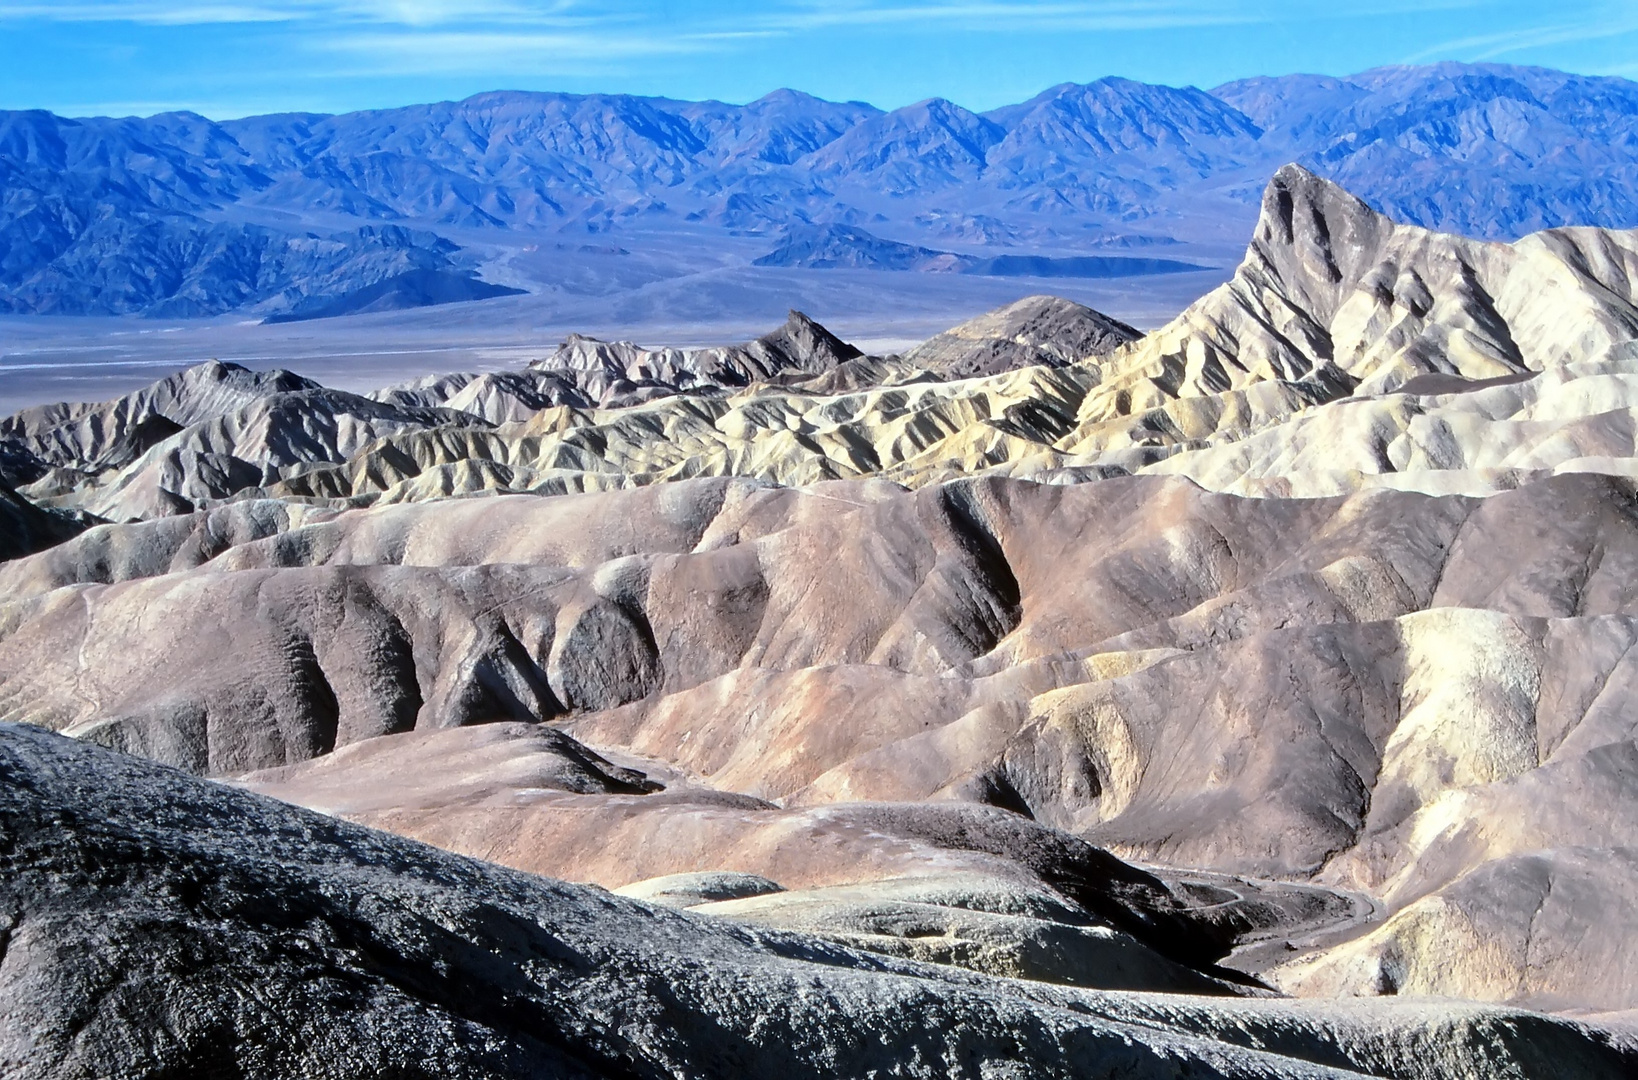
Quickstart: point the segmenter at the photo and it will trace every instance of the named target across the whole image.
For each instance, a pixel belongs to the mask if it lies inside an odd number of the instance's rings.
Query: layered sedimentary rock
[[[322,386],[285,371],[258,373],[212,360],[117,400],[96,404],[46,406],[26,410],[0,422],[0,441],[40,463],[26,489],[29,498],[44,505],[66,507],[114,520],[157,517],[194,510],[194,505],[224,498],[313,464],[343,459],[388,433],[426,429],[452,423],[486,425],[477,418],[449,410],[383,403]]]
[[[732,388],[758,382],[821,375],[863,354],[800,312],[792,310],[786,324],[744,345],[689,349],[641,347],[629,341],[605,342],[574,334],[551,355],[531,365],[537,370],[559,373],[575,380],[597,401],[628,399],[646,389],[652,391]]]
[[[1638,453],[1631,404],[1638,384],[1638,245],[1630,234],[1568,229],[1495,245],[1395,225],[1340,190],[1292,167],[1269,184],[1258,231],[1235,279],[1147,337],[1067,302],[1028,298],[899,357],[863,357],[803,317],[750,345],[687,352],[571,340],[547,369],[436,379],[363,397],[214,364],[117,403],[36,410],[3,423],[5,465],[20,485],[6,535],[21,554],[30,522],[71,522],[53,547],[0,564],[0,720],[34,724],[517,869],[621,890],[648,904],[785,933],[867,965],[934,964],[944,982],[1005,976],[1051,986],[1212,995],[1188,1023],[1231,1026],[1293,1007],[1239,999],[1442,995],[1566,1013],[1638,1013],[1633,887],[1638,878],[1638,756],[1628,711],[1638,630]],[[1452,1060],[1324,1058],[1326,1064],[1384,1075],[1553,1075],[1543,1059],[1490,1058],[1459,1036]],[[1447,1036],[1405,1016],[1477,1016],[1440,1004],[1427,1014],[1330,1003],[1316,1013],[1374,1045],[1430,1047]]]
[[[0,649],[4,714],[216,775],[283,765],[486,720],[559,721],[582,742],[658,760],[689,781],[650,792],[598,765],[572,796],[527,795],[563,784],[518,778],[510,742],[459,775],[481,777],[482,812],[462,787],[412,797],[393,770],[436,774],[437,753],[417,766],[412,742],[382,746],[338,783],[353,801],[332,802],[301,772],[258,779],[264,788],[474,854],[611,885],[693,869],[753,871],[792,889],[912,875],[925,855],[876,850],[908,811],[892,810],[821,859],[841,805],[979,802],[1144,860],[1331,889],[1331,925],[1372,927],[1349,896],[1379,896],[1386,934],[1418,903],[1461,903],[1472,875],[1508,874],[1561,843],[1629,844],[1604,802],[1622,788],[1617,680],[1637,609],[1629,564],[1638,558],[1638,518],[1625,480],[1567,475],[1488,499],[1374,490],[1327,500],[1270,500],[1208,494],[1183,480],[1139,477],[1068,486],[992,479],[909,492],[887,485],[832,484],[798,492],[745,481],[705,480],[596,495],[443,501],[300,517],[272,503],[247,503],[189,518],[102,528],[0,571],[8,592]],[[1425,980],[1338,975],[1314,966],[1333,942],[1300,942],[1289,984],[1377,992],[1402,985],[1562,1007],[1552,983],[1460,974],[1461,963],[1424,956]],[[1495,849],[1442,839],[1491,819],[1473,792],[1568,768],[1560,816],[1531,824],[1547,803],[1524,801]],[[1583,1007],[1631,1008],[1630,979],[1580,985]],[[1605,914],[1567,894],[1559,935],[1579,941]],[[1283,909],[1250,922],[1302,940],[1308,911]],[[1575,839],[1561,824],[1583,814],[1600,822],[1599,839]],[[1289,973],[1261,953],[1247,962],[1279,986]],[[1606,968],[1631,962],[1620,937],[1600,946]],[[1490,917],[1527,926],[1534,910],[1525,900]],[[376,773],[388,796],[357,802]],[[1203,964],[1252,941],[1231,936]]]
[[[17,478],[32,500],[114,518],[147,517],[257,493],[352,506],[497,490],[556,494],[729,474],[791,485],[874,476],[917,487],[984,472],[1056,481],[1148,472],[1183,474],[1214,490],[1299,495],[1336,494],[1368,484],[1482,494],[1565,471],[1624,472],[1635,450],[1631,402],[1638,364],[1638,241],[1628,232],[1563,228],[1507,244],[1468,240],[1392,223],[1344,191],[1292,166],[1270,182],[1253,242],[1235,278],[1141,341],[1125,326],[1067,302],[1034,297],[954,329],[893,361],[865,358],[801,315],[750,345],[678,351],[573,339],[536,371],[435,379],[382,392],[373,403],[309,387],[238,402],[205,421],[186,409],[154,412],[130,448],[114,455],[63,417],[15,422],[5,435],[10,456],[35,455],[56,472]],[[272,423],[304,433],[294,443],[244,439]],[[220,382],[222,369],[211,366],[184,380]],[[114,402],[93,414],[148,413]]]
[[[573,379],[560,372],[526,371],[515,372],[457,373],[427,377],[374,392],[371,397],[387,404],[450,408],[493,424],[523,421],[541,410],[558,406],[589,407],[592,403]]]

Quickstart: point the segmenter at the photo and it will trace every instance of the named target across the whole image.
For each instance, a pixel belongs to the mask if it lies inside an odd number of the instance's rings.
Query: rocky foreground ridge
[[[296,1075],[398,1075],[350,1044],[384,1023],[456,1076],[580,1068],[590,1076],[783,1068],[844,1075],[1625,1076],[1638,1012],[1638,235],[1587,229],[1538,233],[1510,245],[1390,223],[1335,186],[1288,167],[1270,183],[1246,258],[1231,281],[1146,337],[1099,313],[1045,296],[989,313],[898,357],[863,356],[797,312],[784,327],[743,346],[687,351],[576,339],[527,371],[457,376],[345,395],[291,374],[204,364],[114,403],[35,408],[0,422],[7,541],[20,556],[0,564],[0,734],[14,917],[0,976],[87,987],[25,1000],[87,1002],[62,1014],[15,1013],[2,1052],[41,1075],[137,1075],[215,1052],[253,1072],[255,1047],[313,1046]],[[180,928],[158,978],[140,933],[95,969],[78,960],[125,858],[244,882],[244,898],[130,870],[130,908]],[[323,1036],[234,1002],[319,994],[337,1018]],[[200,932],[279,961],[226,973],[203,962]],[[500,865],[622,893],[547,883],[336,823],[334,817]],[[308,815],[109,753],[109,749],[332,814]],[[335,992],[304,987],[289,949],[336,975]],[[166,1016],[170,1036],[131,1035],[126,1016]]]
[[[4,829],[5,952],[0,974],[8,1005],[0,1019],[0,1062],[13,1077],[224,1075],[457,1078],[814,1075],[1317,1078],[1454,1075],[1477,1064],[1487,1076],[1609,1075],[1638,1061],[1635,1051],[1574,1023],[1499,1008],[1396,1006],[1368,1015],[1275,1001],[1212,1003],[1200,998],[1078,990],[881,957],[817,939],[686,913],[506,870],[221,787],[31,729],[0,726],[0,824]]]

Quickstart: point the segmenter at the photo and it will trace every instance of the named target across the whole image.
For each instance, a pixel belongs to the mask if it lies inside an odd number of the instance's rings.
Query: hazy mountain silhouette
[[[1560,225],[1638,226],[1638,83],[1524,67],[1446,65],[1380,69],[1345,79],[1301,75],[1234,82],[1209,93],[1113,78],[1055,87],[1026,102],[979,114],[938,98],[889,112],[782,90],[744,106],[613,95],[496,92],[450,102],[341,115],[283,114],[217,122],[183,112],[138,119],[66,119],[40,111],[0,113],[0,308],[19,312],[207,314],[245,308],[270,317],[350,308],[348,299],[405,274],[470,286],[396,292],[403,299],[489,295],[469,233],[459,246],[439,232],[477,229],[503,247],[540,234],[641,233],[642,243],[751,262],[793,231],[831,243],[839,227],[865,230],[896,253],[798,260],[796,264],[932,269],[953,246],[962,259],[1089,257],[1120,236],[1141,243],[1219,239],[1249,224],[1265,177],[1285,161],[1299,161],[1407,222],[1497,239]],[[733,246],[747,232],[769,238],[752,252]]]

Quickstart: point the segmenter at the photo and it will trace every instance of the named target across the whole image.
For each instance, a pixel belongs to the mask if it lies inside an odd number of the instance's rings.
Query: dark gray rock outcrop
[[[31,555],[53,547],[73,538],[85,529],[94,519],[42,510],[0,481],[0,561]]]
[[[947,252],[885,239],[855,227],[835,224],[823,226],[805,225],[788,229],[775,248],[753,261],[755,266],[816,269],[927,270],[955,270],[962,264],[960,257]]]
[[[524,294],[525,290],[485,282],[475,277],[448,269],[416,268],[347,289],[337,294],[308,297],[285,311],[269,316],[265,321],[269,323],[293,322],[383,311],[390,311]]]
[[[1099,357],[1141,337],[1139,330],[1073,301],[1045,295],[1028,297],[965,322],[916,346],[902,357],[905,364],[948,378],[968,378],[1039,364],[1055,367]]]
[[[342,1078],[617,1077],[798,1075],[1212,1077],[1614,1076],[1638,1066],[1638,1059],[1599,1031],[1536,1015],[1492,1009],[1379,1006],[1375,1012],[1261,1002],[1234,1004],[1058,989],[876,957],[798,935],[739,927],[485,865],[23,727],[0,726],[0,996],[0,1070],[17,1079],[232,1075]]]

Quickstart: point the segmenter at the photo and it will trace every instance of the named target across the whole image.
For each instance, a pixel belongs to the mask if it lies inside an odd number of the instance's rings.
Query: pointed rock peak
[[[248,369],[233,363],[212,358],[184,370],[181,375],[184,382],[224,382],[240,377],[253,375]]]
[[[759,106],[771,106],[796,104],[805,105],[819,105],[827,103],[821,99],[803,92],[788,88],[780,88],[772,91],[748,103],[747,108],[755,108]]]
[[[1082,84],[1071,81],[1067,81],[1046,89],[1024,104],[1033,104],[1050,101],[1071,94],[1084,91],[1089,84]]]
[[[1266,266],[1285,287],[1292,300],[1324,322],[1329,322],[1341,297],[1376,262],[1379,251],[1397,226],[1348,191],[1296,164],[1287,164],[1276,173],[1267,186],[1248,259]]]
[[[829,333],[824,327],[800,310],[792,308],[788,310],[788,316],[783,328],[788,332]]]
[[[1374,233],[1391,227],[1391,222],[1341,186],[1317,175],[1300,165],[1291,163],[1279,168],[1265,188],[1260,215],[1255,235],[1257,241],[1290,246],[1302,235],[1319,231],[1329,236],[1363,232]]]
[[[1048,92],[1052,98],[1074,97],[1081,98],[1096,96],[1152,98],[1158,94],[1188,93],[1188,90],[1157,86],[1118,76],[1105,76],[1086,83],[1065,83]]]
[[[781,357],[788,363],[805,370],[819,371],[828,370],[838,364],[864,355],[858,349],[842,340],[801,311],[791,309],[784,325],[758,339],[757,343]]]
[[[947,98],[936,97],[923,100],[896,111],[902,114],[923,116],[946,123],[959,122],[965,124],[982,118]]]
[[[168,386],[179,392],[201,391],[208,387],[219,386],[257,394],[263,394],[322,389],[319,384],[285,369],[253,370],[237,364],[212,358],[185,369],[130,396],[162,394]]]
[[[1339,198],[1358,202],[1361,206],[1365,205],[1343,187],[1318,175],[1299,163],[1291,162],[1280,167],[1271,178],[1268,186],[1270,190],[1277,189],[1284,189],[1326,193],[1328,197]]]
[[[1066,360],[1078,360],[1142,337],[1140,331],[1095,309],[1068,299],[1048,294],[1037,294],[999,308],[954,329],[956,333],[965,329],[1029,341]]]

